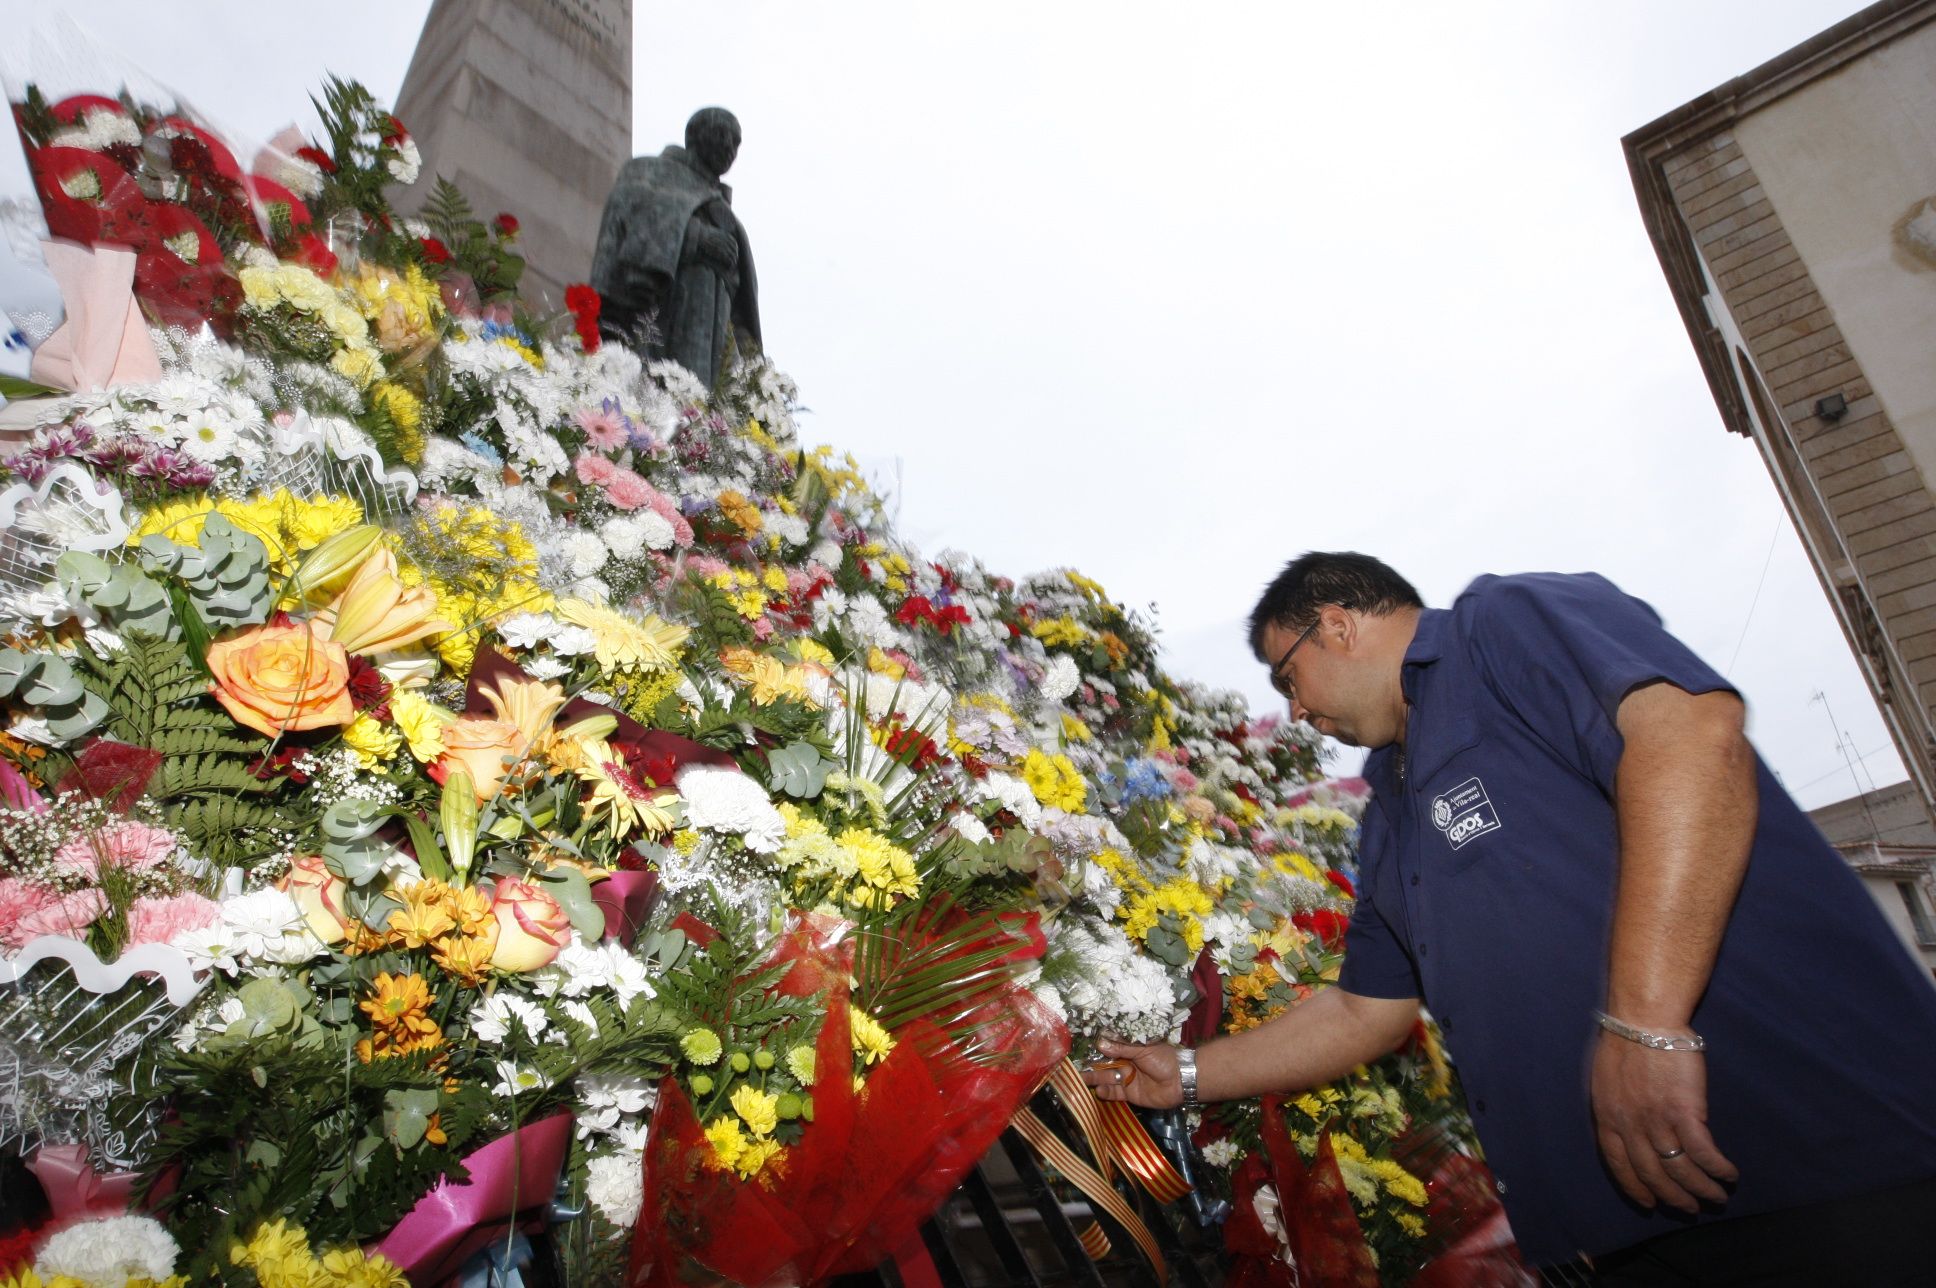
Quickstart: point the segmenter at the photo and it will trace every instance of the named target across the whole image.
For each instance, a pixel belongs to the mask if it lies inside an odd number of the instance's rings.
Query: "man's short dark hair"
[[[1248,636],[1251,651],[1262,662],[1272,661],[1264,654],[1263,637],[1267,628],[1274,625],[1288,632],[1302,632],[1316,620],[1321,606],[1332,603],[1349,610],[1377,616],[1424,605],[1415,587],[1377,558],[1354,552],[1311,552],[1305,553],[1286,565],[1267,587],[1249,617]]]

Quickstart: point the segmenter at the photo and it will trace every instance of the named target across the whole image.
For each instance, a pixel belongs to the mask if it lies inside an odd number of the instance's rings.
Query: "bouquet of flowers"
[[[482,220],[442,187],[417,221],[396,217],[384,188],[415,176],[409,134],[358,86],[330,83],[318,141],[285,134],[248,171],[186,115],[105,97],[15,104],[54,231],[94,242],[192,218],[209,240],[129,243],[176,264],[136,291],[157,321],[194,320],[156,336],[161,378],[49,401],[26,449],[0,461],[0,503],[68,541],[0,592],[0,784],[10,821],[0,845],[0,945],[83,939],[99,960],[175,953],[197,988],[160,1022],[145,1080],[114,1097],[164,1123],[135,1164],[175,1250],[139,1272],[236,1283],[441,1281],[561,1207],[586,1209],[565,1242],[575,1281],[655,1281],[809,1282],[880,1260],[934,1208],[1076,1040],[1245,1027],[1330,977],[1349,897],[1349,815],[1293,799],[1318,770],[1316,737],[1164,674],[1153,625],[1071,570],[1013,582],[956,553],[929,559],[902,539],[853,461],[797,441],[793,383],[762,357],[739,361],[711,391],[682,370],[597,341],[595,297],[543,318],[516,303],[515,219]],[[1359,1141],[1371,1162],[1415,1113],[1412,1078],[1385,1073],[1367,1115],[1350,1087],[1319,1096],[1334,1141]],[[36,1265],[65,1266],[40,1230]],[[54,476],[86,502],[54,504]]]

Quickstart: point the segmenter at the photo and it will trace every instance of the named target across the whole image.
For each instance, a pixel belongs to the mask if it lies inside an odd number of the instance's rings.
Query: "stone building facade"
[[[1936,827],[1913,783],[1902,782],[1811,810],[1810,817],[1855,870],[1907,948],[1936,976]]]
[[[1629,135],[1624,144],[1646,225],[1726,426],[1754,441],[1774,479],[1927,810],[1936,808],[1936,468],[1936,91],[1936,0],[1886,0]]]
[[[521,293],[554,311],[562,309],[564,286],[587,280],[603,205],[619,170],[632,156],[633,0],[434,0],[398,96],[396,110],[422,151],[424,176],[408,195],[422,202],[439,174],[461,188],[483,220],[506,211],[521,220],[519,251],[528,260]]]

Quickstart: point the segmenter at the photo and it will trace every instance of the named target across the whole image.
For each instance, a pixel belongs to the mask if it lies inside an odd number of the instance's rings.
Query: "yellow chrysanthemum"
[[[457,720],[457,716],[413,692],[399,689],[392,692],[389,703],[392,719],[408,746],[413,757],[424,764],[434,760],[445,750],[442,738],[442,731]]]
[[[743,1180],[756,1177],[770,1164],[784,1155],[784,1148],[778,1141],[768,1138],[761,1138],[748,1142],[735,1163],[735,1169]]]
[[[359,764],[363,769],[373,771],[394,758],[403,745],[403,734],[362,712],[343,730],[342,737],[346,746],[355,753]]]
[[[1080,773],[1066,755],[1059,753],[1049,755],[1031,748],[1021,766],[1021,775],[1038,801],[1045,806],[1061,809],[1070,813],[1083,812],[1087,798],[1087,785]]]
[[[716,500],[722,516],[748,537],[758,533],[763,525],[763,517],[758,507],[745,496],[737,491],[728,490],[720,493]]]
[[[911,854],[878,834],[863,828],[844,829],[834,840],[850,856],[858,877],[865,887],[857,886],[849,895],[849,900],[859,906],[876,906],[877,896],[896,897],[912,897],[919,893],[919,878]]]
[[[810,1087],[814,1084],[816,1071],[816,1052],[813,1047],[803,1045],[790,1048],[786,1053],[785,1060],[788,1070],[801,1085]]]
[[[428,1014],[436,999],[418,974],[395,976],[383,971],[376,976],[374,994],[360,1003],[359,1007],[370,1019],[374,1032],[371,1038],[360,1041],[356,1047],[359,1058],[366,1064],[372,1060],[437,1048],[443,1041],[442,1029]]]
[[[1071,617],[1063,616],[1038,620],[1029,626],[1029,633],[1048,647],[1078,647],[1084,644],[1089,636],[1088,630]]]
[[[734,1167],[746,1151],[748,1143],[743,1135],[739,1121],[735,1116],[721,1115],[706,1127],[705,1134],[712,1149],[712,1158],[709,1165],[713,1170],[726,1170]]]
[[[441,881],[425,880],[405,890],[393,890],[390,896],[404,905],[389,914],[386,924],[401,946],[411,949],[421,948],[450,933],[457,927],[446,908],[447,887]]]
[[[409,1288],[409,1283],[399,1267],[379,1254],[366,1254],[360,1247],[350,1246],[326,1253],[320,1258],[322,1270],[331,1277],[330,1283],[345,1288]]]
[[[872,1065],[884,1060],[896,1044],[894,1039],[883,1026],[869,1014],[849,1005],[850,1040],[853,1051],[861,1058],[863,1064]]]
[[[750,1084],[742,1084],[734,1090],[730,1098],[731,1105],[749,1130],[756,1136],[769,1136],[778,1124],[777,1110],[778,1096],[758,1089]]]

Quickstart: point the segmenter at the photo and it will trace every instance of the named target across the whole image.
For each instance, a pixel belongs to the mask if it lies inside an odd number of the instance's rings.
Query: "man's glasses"
[[[1275,691],[1287,699],[1295,702],[1295,687],[1290,675],[1283,670],[1296,651],[1312,634],[1318,627],[1320,621],[1315,621],[1306,628],[1272,666],[1270,672],[1270,682]]]

